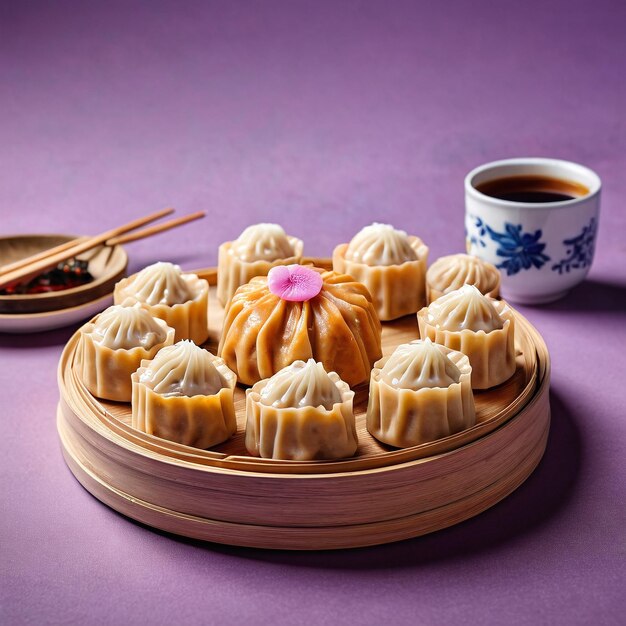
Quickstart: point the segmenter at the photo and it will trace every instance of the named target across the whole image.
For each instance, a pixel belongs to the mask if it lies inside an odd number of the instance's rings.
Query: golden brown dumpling
[[[143,361],[140,368],[132,376],[132,427],[147,433],[182,444],[202,448],[207,448],[225,441],[236,431],[236,419],[234,405],[234,390],[237,380],[235,374],[218,358],[187,339],[160,350],[152,361]]]
[[[500,274],[497,268],[491,264],[477,257],[465,254],[455,254],[441,257],[429,267],[426,276],[427,295],[429,303],[451,291],[457,290],[465,284],[474,285],[483,294],[495,298],[499,297]]]
[[[251,385],[274,374],[294,361],[312,358],[321,363],[327,371],[334,371],[351,386],[368,380],[371,366],[381,355],[381,327],[368,290],[349,276],[320,269],[293,265],[273,268],[268,277],[257,277],[237,290],[226,310],[218,353],[237,375],[240,382]],[[288,290],[280,296],[267,284],[280,274],[288,284],[290,279],[295,287],[310,279],[314,282],[319,281],[314,297],[309,293],[304,300],[293,299]]]
[[[338,459],[354,455],[357,448],[357,439],[353,406],[354,391],[334,372],[327,373],[322,364],[310,359],[306,362],[295,361],[269,378],[258,382],[246,392],[246,447],[251,454],[265,458],[292,460]]]
[[[381,441],[397,447],[410,447],[445,437],[475,425],[475,410],[471,384],[472,369],[466,355],[427,340],[402,344],[388,357],[378,362],[372,370],[367,415],[367,428],[372,435]]]
[[[428,249],[418,237],[411,236],[386,224],[375,223],[364,228],[347,244],[342,244],[336,247],[333,254],[333,269],[338,272],[347,274],[366,285],[372,296],[380,320],[391,320],[417,311],[426,304],[425,283]]]
[[[303,251],[303,242],[295,237],[287,235],[280,225],[269,223],[260,223],[247,227],[236,240],[224,243],[219,247],[218,262],[217,296],[220,303],[225,307],[233,296],[237,288],[257,276],[266,276],[271,268],[278,265],[300,263]]]
[[[484,295],[473,285],[466,285],[441,297],[417,313],[420,336],[462,352],[468,356],[472,369],[472,388],[477,389],[485,389],[498,385],[511,377],[515,372],[514,317],[510,308],[505,302],[492,299]]]
[[[149,310],[150,314],[163,320],[176,331],[175,340],[189,339],[198,344],[204,343],[208,336],[208,299],[209,287],[207,281],[191,273],[184,274],[179,266],[165,262],[158,262],[145,268],[138,273],[117,283],[114,290],[114,304],[140,302]]]

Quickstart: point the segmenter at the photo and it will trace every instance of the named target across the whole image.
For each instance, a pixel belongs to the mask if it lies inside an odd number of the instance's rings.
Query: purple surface
[[[531,478],[511,497],[477,518],[437,534],[389,546],[332,553],[284,553],[206,545],[167,536],[132,523],[99,503],[78,485],[62,461],[55,428],[56,364],[70,329],[25,338],[0,335],[0,384],[5,393],[1,408],[0,622],[4,624],[242,623],[255,624],[378,623],[471,624],[623,624],[626,547],[625,460],[626,230],[623,204],[626,197],[626,4],[619,1],[478,2],[366,2],[78,3],[3,2],[0,6],[0,224],[1,232],[93,232],[170,204],[184,211],[206,209],[212,218],[161,237],[129,246],[132,270],[159,259],[179,262],[188,269],[215,263],[217,245],[256,220],[274,220],[305,239],[307,253],[324,255],[372,219],[389,221],[423,237],[434,257],[464,249],[462,177],[472,166],[497,158],[538,154],[577,160],[599,171],[605,186],[596,260],[588,281],[561,302],[543,308],[521,309],[545,336],[553,358],[552,429],[546,457]]]

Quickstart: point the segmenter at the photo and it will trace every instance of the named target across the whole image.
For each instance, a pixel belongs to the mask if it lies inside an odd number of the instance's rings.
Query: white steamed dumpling
[[[473,285],[465,285],[459,289],[448,293],[431,303],[428,308],[428,321],[439,329],[456,332],[468,329],[476,332],[482,330],[486,333],[503,328],[504,321],[495,308],[491,299],[483,294]]]
[[[327,410],[332,409],[333,405],[342,401],[341,393],[335,382],[325,370],[322,363],[318,363],[313,358],[306,361],[297,361],[279,371],[270,378],[260,393],[260,403],[277,408],[322,407]]]
[[[151,306],[161,304],[171,306],[175,304],[181,304],[193,299],[195,295],[184,278],[180,266],[167,262],[158,262],[141,270],[132,281],[133,292],[136,299]]]
[[[154,346],[165,341],[167,334],[167,328],[165,324],[153,318],[147,310],[138,303],[133,306],[114,305],[108,308],[98,316],[92,331],[93,340],[112,350],[122,349],[127,350],[137,347],[141,347],[148,350]]]
[[[263,260],[269,262],[292,257],[294,253],[293,246],[284,230],[280,225],[271,223],[261,223],[248,226],[232,244],[232,249],[234,253],[241,261],[250,262]]]
[[[147,364],[140,376],[139,382],[149,387],[155,392],[165,396],[180,396],[213,395],[217,393],[228,384],[224,376],[219,370],[224,367],[223,360],[213,355],[208,351],[196,345],[191,340],[183,340],[171,346],[166,347],[160,350],[152,361]]]
[[[403,389],[417,390],[425,388],[446,388],[460,380],[461,372],[455,363],[449,358],[447,349],[426,339],[399,345],[385,363],[381,371],[381,380],[393,387]]]
[[[493,266],[483,261],[477,257],[465,254],[455,254],[439,258],[428,270],[427,280],[446,293],[460,288],[466,284],[473,285],[479,288],[485,294],[496,286],[498,281],[498,272]]]
[[[396,229],[392,226],[387,224],[374,223],[365,227],[353,237],[346,250],[345,255],[346,260],[373,266],[382,266],[399,265],[409,261],[417,260],[417,255],[406,232]]]

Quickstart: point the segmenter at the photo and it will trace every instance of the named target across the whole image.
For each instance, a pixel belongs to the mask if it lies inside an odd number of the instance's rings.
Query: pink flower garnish
[[[268,277],[268,286],[271,292],[286,301],[301,302],[309,300],[318,295],[322,288],[323,282],[321,275],[315,271],[297,264],[273,267],[269,272]]]

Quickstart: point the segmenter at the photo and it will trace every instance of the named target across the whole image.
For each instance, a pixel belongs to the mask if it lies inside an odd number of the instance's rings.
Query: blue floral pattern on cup
[[[470,215],[470,217],[474,222],[474,226],[476,230],[477,228],[477,233],[469,234],[467,227],[465,229],[466,241],[471,245],[479,246],[485,248],[486,244],[483,239],[486,234],[486,226],[481,218],[476,216]]]
[[[563,240],[563,244],[566,250],[566,257],[552,266],[552,270],[562,274],[568,272],[572,269],[584,269],[591,265],[594,253],[595,238],[597,227],[597,223],[595,218],[591,218],[589,224],[585,226],[580,234],[572,238]]]
[[[523,233],[521,224],[517,225],[505,222],[505,232],[501,233],[495,231],[487,225],[484,226],[492,240],[497,243],[498,247],[496,251],[497,255],[505,259],[495,266],[501,269],[505,269],[508,276],[516,274],[523,269],[527,270],[533,267],[539,269],[551,258],[543,252],[547,244],[541,242],[542,230],[538,230],[534,233]]]

